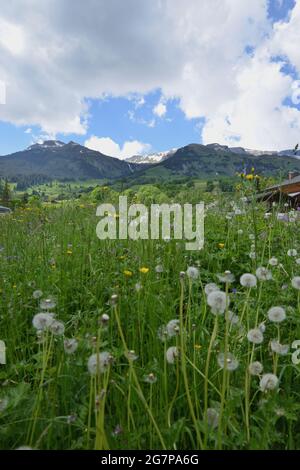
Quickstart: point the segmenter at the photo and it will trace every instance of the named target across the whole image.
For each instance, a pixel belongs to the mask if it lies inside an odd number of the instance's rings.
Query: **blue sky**
[[[137,81],[129,69],[132,56],[131,45],[124,45],[124,50],[119,50],[121,42],[116,44],[105,36],[105,45],[109,50],[109,60],[115,54],[121,58],[128,53],[129,59],[119,72],[119,80],[109,68],[106,79],[102,56],[98,63],[95,55],[95,75],[106,84],[91,83],[82,70],[84,66],[77,59],[78,50],[65,57],[63,63],[58,55],[53,58],[56,68],[45,59],[45,66],[54,69],[46,77],[41,72],[41,53],[34,59],[37,50],[30,56],[30,64],[24,67],[24,61],[33,44],[29,42],[23,47],[22,41],[27,42],[26,28],[30,26],[31,17],[22,24],[14,25],[14,11],[7,9],[2,19],[5,31],[20,37],[20,41],[8,43],[7,37],[1,36],[1,11],[0,16],[0,47],[5,51],[4,64],[0,65],[0,76],[7,77],[7,104],[0,104],[0,156],[23,149],[34,142],[53,137],[66,142],[72,140],[124,158],[127,151],[154,152],[182,146],[192,142],[217,142],[259,148],[293,146],[297,133],[290,129],[300,126],[299,105],[292,96],[299,79],[299,65],[294,59],[291,40],[282,50],[282,39],[272,36],[275,22],[286,22],[288,34],[295,26],[293,21],[289,24],[291,10],[296,9],[296,0],[272,0],[266,3],[267,7],[264,14],[259,0],[245,0],[245,11],[237,11],[235,23],[225,9],[223,14],[230,30],[236,27],[236,40],[233,35],[226,44],[228,34],[224,27],[224,37],[215,38],[214,32],[208,29],[207,35],[212,34],[212,48],[210,52],[204,36],[198,44],[192,31],[185,44],[181,45],[181,37],[170,36],[170,42],[178,43],[178,50],[168,49],[168,36],[165,42],[156,45],[156,37],[137,37],[144,47],[140,52],[146,57],[145,51],[149,51],[149,64],[154,61],[154,71],[151,77],[139,67],[136,73],[141,75]],[[49,44],[49,38],[56,46],[57,38],[65,39],[63,32],[49,21],[49,32],[38,31],[38,40]],[[261,104],[260,93],[264,97],[266,93],[261,87],[259,73],[271,81],[270,94],[278,93],[277,102]],[[25,75],[18,89],[18,101],[11,104],[10,84],[14,82],[19,71]],[[261,119],[265,126],[271,105],[270,128],[265,128],[265,142],[253,124]],[[242,113],[243,106],[251,106],[251,101],[240,77],[245,81],[258,104],[255,118],[256,109],[251,110]],[[186,25],[190,28],[197,2],[187,0],[186,7],[191,13]],[[77,30],[68,25],[74,38],[87,37],[82,25]],[[158,12],[150,10],[149,16],[149,28],[155,28],[155,16]],[[74,69],[83,74],[82,84],[73,82]],[[209,7],[201,13],[204,23],[211,21]],[[271,129],[280,129],[282,123],[282,137],[275,141]],[[137,33],[125,30],[124,34],[145,34],[138,24],[134,23]],[[179,5],[172,13],[174,22],[181,14]],[[247,20],[248,33],[241,32],[240,23]],[[243,55],[237,50],[236,41],[241,42]],[[162,68],[167,67],[170,61],[170,78]],[[30,104],[26,103],[26,95],[32,93]],[[54,108],[47,116],[47,108],[53,105],[54,95]],[[261,52],[262,48],[266,51],[272,50],[268,57]],[[69,0],[64,0],[60,5],[70,6]],[[69,54],[67,30],[65,48]],[[61,66],[66,68],[64,75],[58,70]],[[289,134],[285,139],[287,117]],[[280,66],[278,70],[272,66],[277,62]],[[45,10],[39,13],[47,15],[46,0]],[[60,6],[54,14],[60,16]],[[130,147],[125,144],[129,142],[136,142]],[[230,6],[232,0],[223,0]],[[103,98],[90,98],[94,94]],[[232,89],[235,80],[239,85]],[[176,74],[182,78],[176,82]],[[239,69],[235,65],[237,60],[240,64]],[[225,53],[219,51],[224,45]],[[55,85],[57,94],[52,94]],[[192,49],[194,58],[189,57]],[[199,62],[195,61],[199,52]],[[194,86],[195,102],[192,93]],[[89,65],[93,74],[93,65]],[[97,37],[98,42],[104,38]]]

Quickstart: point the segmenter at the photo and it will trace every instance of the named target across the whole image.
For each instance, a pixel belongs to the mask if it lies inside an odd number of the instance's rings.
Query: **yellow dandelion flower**
[[[125,276],[130,277],[133,275],[133,272],[129,270],[124,270],[123,272]]]
[[[194,347],[196,350],[199,350],[203,347],[199,344],[195,344]]]
[[[221,250],[222,249],[225,247],[225,244],[223,243],[219,243],[218,246]]]
[[[246,179],[249,180],[253,180],[254,178],[253,174],[248,174],[247,176],[246,174]]]
[[[142,267],[138,270],[143,274],[147,274],[149,272],[149,268],[145,267]]]
[[[72,255],[73,251],[72,253],[72,250],[68,249],[67,252],[68,255]]]

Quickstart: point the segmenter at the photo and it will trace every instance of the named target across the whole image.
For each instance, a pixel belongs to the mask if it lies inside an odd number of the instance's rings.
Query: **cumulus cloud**
[[[87,140],[86,140],[84,145],[89,148],[100,152],[106,155],[116,157],[120,159],[124,159],[130,157],[134,155],[139,155],[144,154],[149,152],[151,148],[151,145],[134,140],[125,142],[122,147],[117,143],[108,137],[102,137],[92,136]]]
[[[159,117],[161,118],[165,115],[167,111],[167,107],[166,106],[163,102],[159,102],[153,109],[153,113]]]
[[[180,106],[187,118],[206,117],[202,135],[204,142],[216,141],[260,148],[276,148],[294,145],[295,136],[299,131],[299,110],[286,101],[295,91],[295,79],[282,71],[282,65],[288,63],[300,74],[300,60],[297,46],[300,42],[300,0],[285,21],[272,26],[267,9],[268,0],[184,0],[154,0],[150,2],[113,0],[87,0],[83,2],[76,0],[11,0],[0,6],[0,79],[5,81],[7,89],[6,105],[0,107],[0,120],[28,126],[39,125],[44,133],[65,133],[86,134],[89,120],[89,99],[116,96],[137,96],[136,106],[144,106],[144,94],[160,88],[165,101],[158,104],[153,110],[157,116],[164,116],[167,99],[177,98]]]

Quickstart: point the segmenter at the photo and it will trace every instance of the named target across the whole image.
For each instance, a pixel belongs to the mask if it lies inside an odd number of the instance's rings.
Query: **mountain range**
[[[286,150],[278,152],[259,151],[246,149],[241,147],[230,147],[216,143],[207,145],[197,144],[190,144],[181,148],[144,156],[135,156],[122,160],[108,156],[71,141],[67,143],[55,140],[48,140],[41,143],[36,143],[24,150],[8,155],[0,156],[0,178],[6,178],[12,181],[22,178],[32,178],[38,176],[47,180],[60,180],[64,181],[96,179],[107,179],[112,180],[123,179],[136,180],[140,182],[154,181],[160,179],[185,176],[204,178],[218,176],[233,176],[236,172],[249,171],[253,166],[257,173],[265,175],[281,175],[286,176],[288,171],[300,171],[300,151]]]

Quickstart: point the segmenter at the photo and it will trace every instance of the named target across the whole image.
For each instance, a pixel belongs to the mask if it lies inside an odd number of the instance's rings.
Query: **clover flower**
[[[270,321],[275,323],[279,323],[285,320],[286,316],[286,314],[284,308],[277,306],[270,308],[268,312],[268,317]]]
[[[96,375],[94,374],[100,373],[101,374],[106,372],[113,360],[113,357],[109,352],[105,351],[104,352],[98,353],[91,355],[88,361],[88,370],[91,375]]]
[[[174,364],[176,360],[179,356],[179,350],[176,346],[172,346],[167,349],[165,354],[166,360],[169,364]]]
[[[262,343],[264,339],[263,334],[259,328],[255,328],[248,331],[247,336],[248,341],[255,344],[260,344]]]
[[[213,314],[218,314],[220,315],[224,313],[226,309],[226,306],[230,304],[230,300],[223,291],[214,291],[209,294],[207,298],[207,302],[210,307]]]
[[[229,371],[233,371],[237,369],[239,365],[239,361],[234,357],[234,355],[229,352],[225,355],[224,353],[219,353],[217,357],[217,361],[219,366],[223,369],[225,368]]]
[[[255,362],[250,363],[248,367],[249,374],[252,375],[256,376],[260,375],[263,371],[263,366],[259,361],[255,361]]]
[[[252,288],[256,286],[257,282],[257,280],[256,276],[250,273],[244,273],[240,278],[240,284],[244,287],[248,288]]]
[[[270,390],[274,390],[277,386],[279,381],[278,377],[274,374],[270,373],[267,373],[263,375],[260,381],[260,389],[262,392],[266,392]]]

